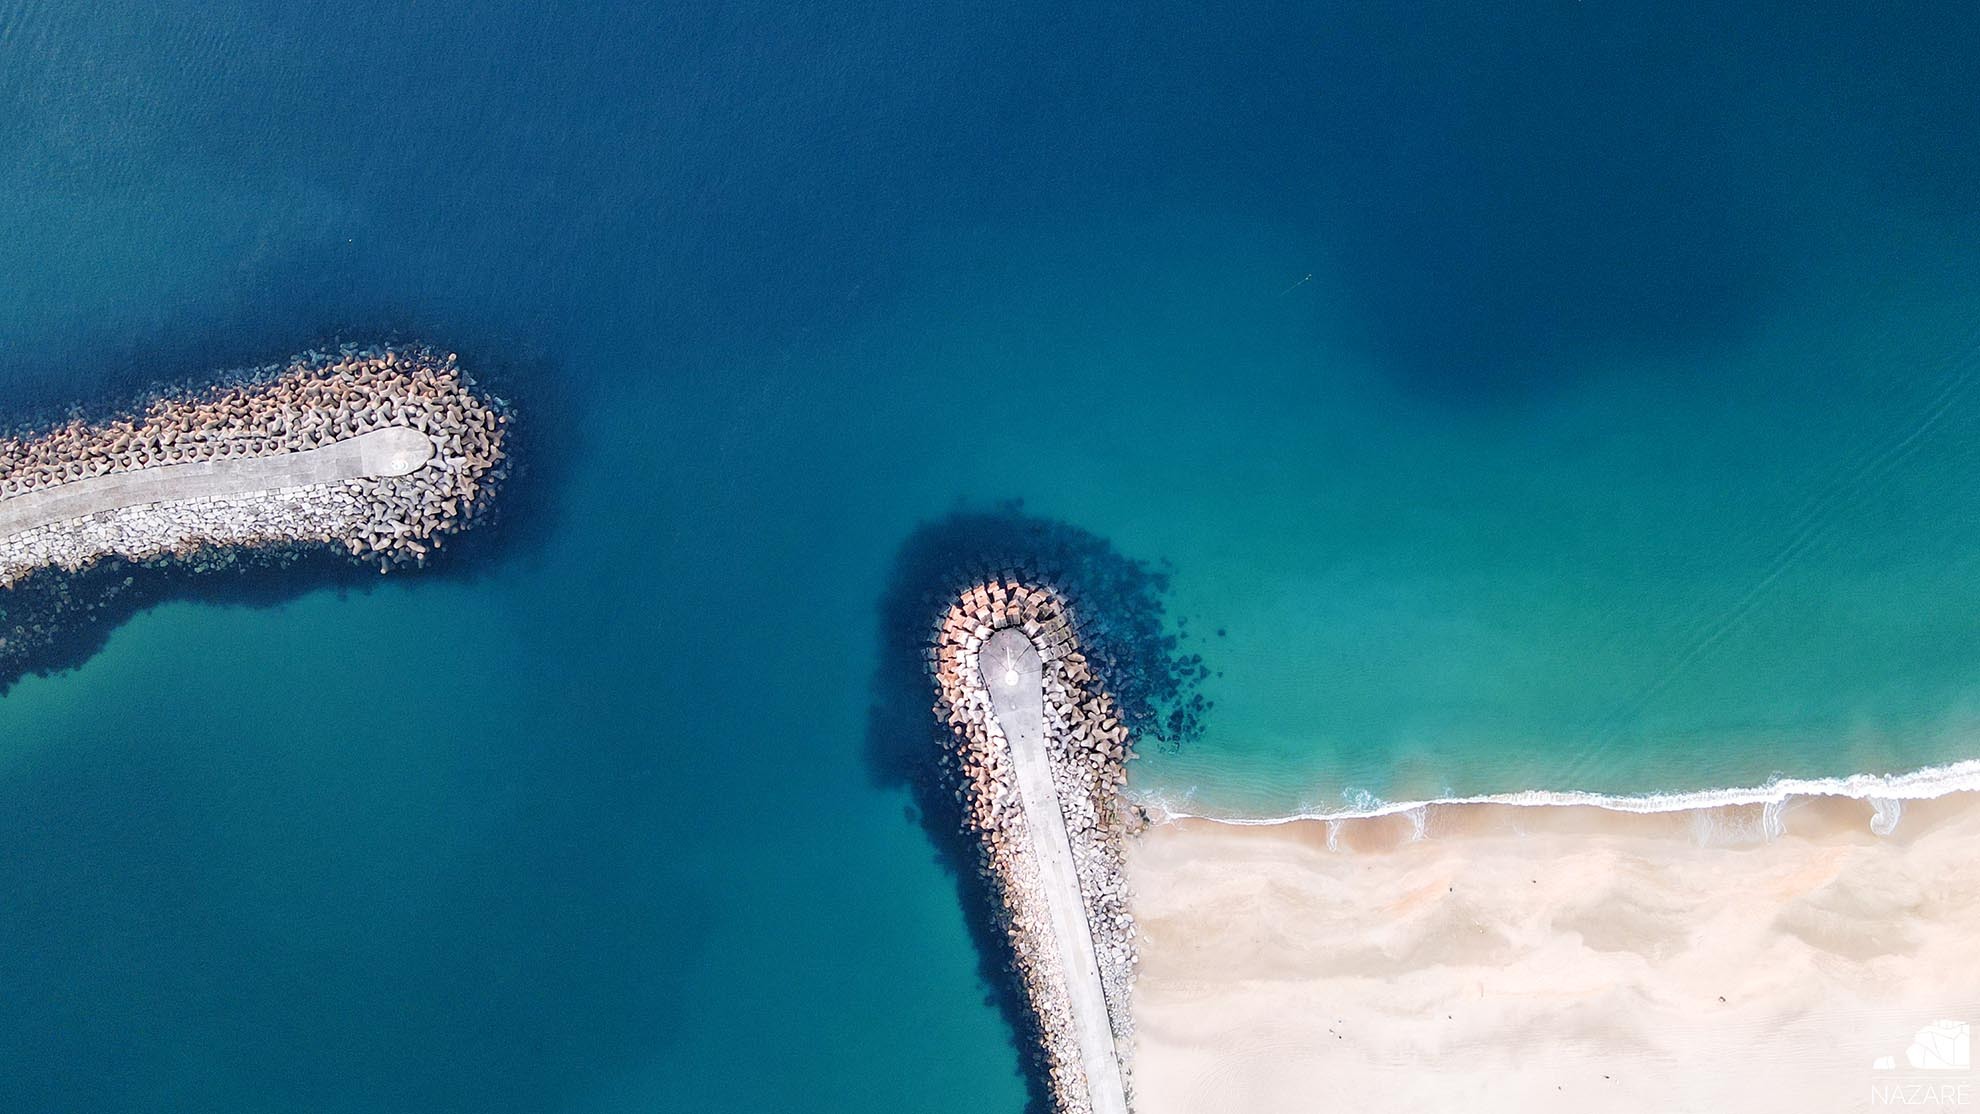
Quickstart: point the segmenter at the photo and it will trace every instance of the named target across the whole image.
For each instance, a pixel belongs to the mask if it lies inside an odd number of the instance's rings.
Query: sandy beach
[[[1908,803],[1893,835],[1872,835],[1868,803],[1840,798],[1794,798],[1778,813],[1783,833],[1766,841],[1759,807],[1631,815],[1584,807],[1442,806],[1419,816],[1245,827],[1192,819],[1159,824],[1133,843],[1129,870],[1144,955],[1135,994],[1137,1108],[1145,1114],[1268,1114],[1360,1109],[1402,1111],[1829,1111],[1897,1108],[1980,1109],[1980,1076],[1970,1070],[1916,1068],[1908,1055],[1921,1028],[1941,1020],[1980,1021],[1980,793]]]

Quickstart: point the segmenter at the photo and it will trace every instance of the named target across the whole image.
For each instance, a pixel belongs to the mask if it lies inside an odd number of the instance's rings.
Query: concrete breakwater
[[[502,401],[477,389],[453,356],[420,345],[343,346],[218,376],[208,383],[159,393],[123,416],[96,422],[81,420],[0,439],[0,685],[46,662],[43,650],[72,655],[86,631],[148,593],[134,575],[142,568],[199,572],[295,561],[312,553],[342,554],[386,569],[425,562],[444,539],[484,519],[508,470],[509,417]]]
[[[157,397],[140,413],[95,425],[78,420],[31,436],[0,439],[0,588],[48,566],[73,572],[110,556],[136,561],[187,556],[215,547],[330,546],[384,567],[422,562],[445,535],[464,529],[485,511],[505,470],[506,417],[500,402],[476,392],[454,357],[420,346],[343,346],[226,377],[211,387]]]
[[[1099,1114],[1125,1109],[1129,1094],[1130,994],[1137,953],[1125,879],[1125,840],[1141,819],[1118,795],[1133,748],[1127,727],[1081,651],[1069,601],[1042,579],[1006,568],[973,580],[941,614],[926,658],[938,692],[934,711],[951,727],[953,743],[945,755],[966,826],[979,840],[979,869],[999,902],[998,922],[1007,935],[1034,1021],[1046,1077],[1059,1111]],[[989,677],[1042,695],[1034,710],[993,689]],[[1061,879],[1052,859],[1061,850],[1069,855],[1071,878]],[[1026,769],[1042,757],[1050,770]]]

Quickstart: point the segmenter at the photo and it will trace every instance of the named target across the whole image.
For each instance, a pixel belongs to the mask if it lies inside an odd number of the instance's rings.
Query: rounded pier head
[[[1017,628],[1005,628],[994,633],[986,641],[980,654],[980,663],[986,685],[994,693],[1004,690],[1016,689],[1025,684],[1038,684],[1042,677],[1042,658],[1032,641]]]
[[[366,433],[357,439],[362,468],[370,476],[399,476],[408,474],[425,465],[435,454],[436,446],[428,435],[407,427],[391,427]]]

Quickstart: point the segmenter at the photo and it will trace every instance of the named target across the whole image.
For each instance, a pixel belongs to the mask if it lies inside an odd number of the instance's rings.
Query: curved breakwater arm
[[[141,561],[227,547],[329,546],[381,565],[422,562],[443,536],[466,528],[484,511],[505,471],[506,415],[500,402],[476,393],[454,358],[421,346],[344,347],[229,377],[204,391],[158,397],[139,415],[94,425],[78,421],[29,437],[0,439],[0,588],[11,587],[40,568],[79,570],[107,557]]]
[[[1058,950],[1070,1018],[1087,1087],[1087,1095],[1093,1114],[1125,1114],[1128,1107],[1092,930],[1081,889],[1046,732],[1042,662],[1036,648],[1018,628],[997,630],[986,643],[980,662],[994,718],[1008,746],[1040,884],[1039,889]]]
[[[1131,753],[1127,729],[1079,649],[1067,601],[1053,588],[1011,572],[991,574],[961,590],[938,624],[928,658],[937,689],[936,713],[951,727],[953,746],[946,756],[967,827],[978,838],[980,871],[998,900],[998,921],[1010,943],[1056,1110],[1069,1114],[1125,1114],[1132,1102],[1130,989],[1137,955],[1124,878],[1125,842],[1130,813],[1117,794]]]

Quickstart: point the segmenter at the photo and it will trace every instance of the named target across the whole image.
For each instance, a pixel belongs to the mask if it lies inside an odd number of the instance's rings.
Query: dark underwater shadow
[[[107,559],[74,574],[47,568],[0,592],[0,697],[26,675],[47,675],[79,667],[101,650],[116,627],[157,604],[181,600],[224,606],[270,608],[326,587],[342,593],[367,591],[383,580],[375,565],[358,563],[339,550],[312,546],[203,552],[186,561],[144,562]],[[393,570],[392,576],[474,583],[510,562],[531,559],[558,528],[569,467],[584,449],[578,392],[562,388],[565,369],[547,354],[496,345],[452,347],[479,388],[510,403],[509,471],[491,511],[467,532],[450,537],[421,567]],[[52,362],[14,376],[6,427],[31,428],[80,416],[96,421],[131,412],[159,392],[210,381],[230,369],[282,361],[295,352],[349,342],[412,341],[446,344],[445,337],[407,332],[395,325],[409,315],[379,312],[372,324],[298,331],[248,354],[228,325],[204,342],[187,329],[162,338],[149,356],[133,349],[113,350],[105,359],[106,375],[87,398],[58,393],[69,384],[51,372]],[[213,353],[201,366],[194,353]]]
[[[1047,1112],[1052,1107],[1032,1019],[1019,984],[1008,940],[996,922],[995,896],[977,872],[977,840],[962,828],[962,812],[937,759],[950,742],[948,729],[934,714],[935,689],[923,656],[935,624],[957,591],[992,570],[1010,569],[1057,586],[1076,610],[1082,649],[1115,699],[1141,745],[1180,746],[1197,736],[1210,705],[1196,690],[1208,671],[1198,656],[1180,654],[1178,637],[1167,631],[1165,601],[1169,576],[1158,568],[1120,553],[1105,539],[1067,524],[1026,514],[1016,501],[985,511],[961,511],[917,528],[900,547],[879,610],[879,645],[865,743],[868,773],[876,787],[907,790],[913,802],[908,814],[922,825],[940,865],[953,878],[968,931],[976,945],[986,1002],[1001,1012],[1009,1024],[1027,1083],[1030,1111]]]
[[[1235,79],[1259,111],[1232,133],[1246,148],[1205,130],[1213,195],[1246,189],[1249,206],[1276,214],[1319,252],[1340,304],[1323,302],[1316,286],[1287,297],[1288,307],[1307,300],[1404,391],[1455,408],[1514,406],[1623,373],[1682,381],[1719,373],[1698,357],[1734,350],[1772,327],[1816,273],[1911,249],[1914,235],[1966,243],[1980,230],[1971,182],[1980,157],[1977,73],[1952,44],[1974,42],[1970,17],[1844,5],[1819,17],[1763,6],[1505,8],[1455,4],[1310,6],[1228,31],[1257,63]]]

